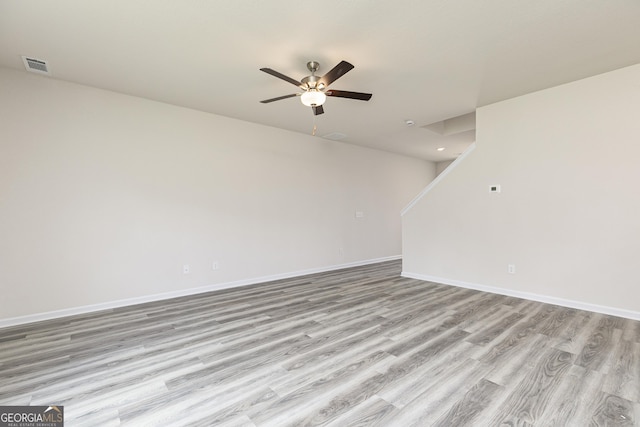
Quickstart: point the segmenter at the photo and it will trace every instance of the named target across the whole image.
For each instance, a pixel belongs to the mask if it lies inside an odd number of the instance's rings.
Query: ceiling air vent
[[[22,56],[23,62],[27,71],[33,72],[41,74],[50,75],[49,67],[46,61],[25,56]]]
[[[342,133],[336,132],[335,132],[322,136],[322,138],[331,140],[336,141],[344,139],[347,135]]]

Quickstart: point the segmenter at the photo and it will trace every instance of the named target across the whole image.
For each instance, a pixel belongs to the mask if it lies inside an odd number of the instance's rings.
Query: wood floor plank
[[[531,372],[512,390],[507,400],[503,403],[489,425],[516,425],[524,423],[531,425],[541,421],[541,416],[556,390],[561,383],[563,376],[573,364],[573,354],[553,349],[547,351]]]
[[[434,368],[419,376],[409,385],[397,384],[395,388],[386,388],[378,395],[389,396],[390,401],[400,408],[398,416],[394,421],[399,425],[408,427],[412,426],[419,427],[433,424],[460,400],[471,387],[483,378],[489,368],[472,359],[461,358],[448,364],[441,362]]]
[[[501,386],[484,379],[482,379],[469,390],[460,401],[459,401],[445,414],[436,421],[433,425],[434,427],[465,426],[472,426],[475,422],[478,416],[490,402],[495,394],[501,389]]]
[[[304,407],[307,412],[321,405],[335,393],[348,387],[350,383],[343,380],[347,378],[357,378],[363,375],[367,375],[368,369],[387,357],[389,357],[387,353],[380,351],[371,354],[341,369],[329,373],[320,379],[293,391],[275,402],[269,407],[258,410],[254,408],[249,409],[248,414],[251,420],[258,425],[269,425],[280,426],[290,424],[294,414],[300,414],[300,408]],[[322,395],[327,397],[321,399]]]
[[[588,426],[591,415],[589,409],[593,402],[594,396],[599,395],[601,388],[603,379],[603,375],[596,371],[590,370],[576,365],[572,365],[564,378],[553,398],[545,408],[539,419],[544,420],[542,425],[557,426]]]
[[[375,329],[370,332],[377,338],[364,342],[367,344],[342,347],[343,351],[336,351],[336,347],[332,346],[329,350],[330,354],[324,352],[320,353],[314,352],[312,361],[306,358],[302,361],[298,358],[292,358],[285,363],[280,364],[288,368],[285,375],[281,375],[279,379],[273,381],[270,385],[277,392],[282,395],[286,395],[310,384],[321,380],[326,376],[327,372],[341,368],[342,369],[349,367],[356,360],[367,355],[374,351],[384,352],[385,356],[376,362],[376,366],[385,366],[383,363],[396,358],[382,349],[383,344],[387,342],[387,338],[380,334],[378,330]]]
[[[602,315],[598,315],[598,322],[596,326],[593,330],[578,357],[576,364],[594,370],[601,370],[611,355],[610,348],[614,340],[614,332],[616,323],[616,319],[610,316]]]
[[[640,322],[628,319],[624,319],[623,331],[623,339],[629,341],[640,343]]]
[[[597,326],[600,315],[597,313],[580,311],[573,319],[569,320],[565,329],[559,333],[556,337],[552,338],[552,346],[557,349],[569,352],[576,355],[580,354]]]
[[[395,417],[397,416],[398,409],[384,400],[376,396],[372,397],[361,404],[349,409],[347,413],[326,424],[329,427],[341,427],[345,426],[354,427],[372,427],[393,425]]]
[[[429,405],[424,400],[417,404],[416,397],[428,395],[427,402],[435,402],[439,405],[443,405],[442,399],[449,397],[450,393],[449,386],[450,382],[455,384],[456,390],[461,388],[460,382],[466,385],[467,381],[476,382],[485,376],[491,368],[471,358],[474,352],[475,345],[462,341],[447,349],[447,358],[435,358],[425,361],[399,380],[385,385],[377,394],[396,407],[404,409],[406,405],[413,404],[424,408]],[[395,363],[401,363],[402,359],[398,359]],[[394,367],[393,363],[388,368]],[[466,386],[462,388],[466,390]]]
[[[532,335],[523,340],[519,340],[515,346],[509,348],[509,352],[503,352],[500,357],[490,358],[479,357],[479,360],[485,363],[489,363],[493,369],[486,375],[486,379],[511,389],[525,377],[530,372],[549,349],[548,344],[548,338],[541,335]]]
[[[489,326],[467,338],[465,340],[477,345],[485,346],[507,330],[513,327],[518,321],[524,317],[524,315],[519,313],[513,313],[506,316],[502,319],[494,323],[490,323]]]
[[[620,397],[601,392],[600,398],[593,407],[593,412],[590,421],[590,426],[636,426],[640,423],[640,419],[637,418],[635,405],[631,402]]]
[[[536,328],[536,332],[547,336],[551,338],[559,336],[565,329],[570,322],[579,312],[578,310],[555,306],[551,306],[552,310],[546,312],[550,314],[537,322]]]
[[[540,336],[535,332],[540,319],[545,314],[540,312],[540,307],[527,315],[508,329],[504,335],[495,340],[491,346],[487,346],[485,352],[480,356],[479,360],[499,366],[503,363],[510,363],[512,358],[511,354],[519,351],[522,346],[527,344],[532,340]]]
[[[602,390],[610,394],[615,395],[634,402],[640,402],[640,343],[622,340],[617,342],[617,353],[612,357],[614,364],[612,369],[608,371]]]
[[[324,426],[474,426],[512,425],[541,426],[640,425],[640,322],[504,296],[400,277],[401,261],[386,262],[159,301],[0,329],[0,405],[63,405],[68,426],[209,426],[246,427],[319,425]]]
[[[349,410],[350,407],[358,405],[375,395],[379,395],[384,388],[404,381],[415,374],[416,370],[424,366],[427,360],[432,360],[447,348],[460,343],[460,338],[466,336],[466,332],[458,330],[453,332],[448,331],[437,338],[429,342],[424,348],[420,348],[406,357],[394,360],[382,373],[374,372],[343,392],[338,394],[325,404],[321,405],[318,409],[307,414],[303,417],[293,420],[292,425],[300,426],[311,425],[320,425],[328,423]]]

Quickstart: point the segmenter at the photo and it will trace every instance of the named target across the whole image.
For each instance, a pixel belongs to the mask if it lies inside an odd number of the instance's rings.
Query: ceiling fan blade
[[[293,97],[298,96],[298,94],[288,94],[290,95],[286,95],[278,97],[260,101],[262,103],[268,103],[276,101]]]
[[[270,68],[261,68],[260,70],[266,73],[281,79],[290,83],[296,86],[302,87],[302,83],[301,82],[289,77]]]
[[[316,115],[323,114],[324,112],[323,106],[321,105],[317,106],[312,106],[313,114]]]
[[[353,65],[343,60],[337,65],[323,76],[319,79],[318,84],[322,84],[325,88],[355,67]]]
[[[328,96],[331,96],[347,98],[366,101],[370,100],[373,94],[366,93],[356,92],[337,90],[329,90],[324,93]]]

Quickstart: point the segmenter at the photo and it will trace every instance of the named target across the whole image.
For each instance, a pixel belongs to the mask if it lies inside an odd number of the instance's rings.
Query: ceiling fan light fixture
[[[328,86],[355,67],[353,65],[343,60],[328,72],[321,77],[314,75],[320,66],[317,62],[311,61],[307,64],[307,68],[311,71],[311,75],[305,77],[299,81],[285,75],[270,68],[260,68],[260,70],[275,77],[294,85],[302,92],[281,96],[260,101],[263,104],[299,96],[303,105],[310,107],[314,116],[324,114],[323,104],[325,103],[327,96],[366,101],[371,100],[372,94],[357,92],[338,90],[327,90]]]
[[[301,101],[304,105],[309,107],[314,106],[319,106],[323,105],[326,100],[326,96],[323,92],[313,89],[304,92],[301,96]]]

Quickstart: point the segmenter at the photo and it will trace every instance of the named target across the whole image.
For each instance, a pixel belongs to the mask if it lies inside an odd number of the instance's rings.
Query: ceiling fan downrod
[[[325,84],[318,84],[320,77],[316,76],[315,73],[319,69],[320,65],[317,61],[310,61],[307,63],[307,67],[311,74],[311,75],[303,78],[301,81],[304,85],[306,85],[308,89],[323,89]]]

